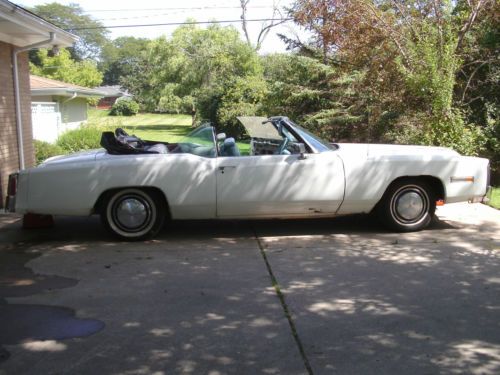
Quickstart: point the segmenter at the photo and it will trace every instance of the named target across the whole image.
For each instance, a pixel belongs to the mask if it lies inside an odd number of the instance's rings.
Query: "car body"
[[[371,212],[376,211],[389,227],[399,231],[411,231],[425,228],[433,215],[437,201],[449,203],[465,201],[478,202],[486,196],[489,180],[489,163],[487,159],[463,156],[450,149],[437,147],[369,144],[330,144],[313,135],[287,118],[239,117],[251,138],[249,155],[241,155],[234,140],[216,132],[210,124],[199,127],[182,142],[176,143],[144,141],[117,130],[117,135],[103,134],[102,145],[106,148],[50,158],[37,167],[24,170],[11,176],[8,197],[10,210],[25,214],[76,215],[101,214],[107,227],[120,237],[133,240],[151,237],[161,229],[164,219],[233,219],[318,217]]]

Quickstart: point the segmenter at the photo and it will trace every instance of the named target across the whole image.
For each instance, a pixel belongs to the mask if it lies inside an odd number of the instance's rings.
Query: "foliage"
[[[344,113],[352,120],[362,113],[352,108],[364,108],[363,131],[358,127],[351,126],[352,121],[345,122],[346,135],[353,140],[361,135],[368,140],[442,145],[452,147],[465,154],[477,154],[483,151],[486,140],[484,130],[466,120],[467,111],[458,107],[453,100],[457,85],[457,75],[463,63],[463,49],[479,14],[490,1],[452,2],[448,0],[436,0],[428,2],[415,1],[331,0],[297,0],[292,9],[292,14],[296,21],[312,32],[314,37],[312,46],[320,49],[323,62],[338,65],[337,73],[331,79],[338,79],[347,73],[358,72],[358,80],[350,87],[354,92],[354,100]],[[337,102],[333,101],[326,113],[336,113]],[[325,126],[318,123],[325,131]]]
[[[120,99],[122,100],[117,100],[113,105],[109,114],[109,115],[114,116],[131,116],[136,115],[139,111],[139,105],[136,101],[128,99]]]
[[[87,15],[81,6],[75,3],[71,3],[67,6],[56,2],[49,3],[35,6],[30,10],[36,14],[59,27],[76,35],[80,38],[70,50],[72,58],[78,61],[89,59],[95,59],[99,57],[101,49],[106,42],[109,31],[103,27],[102,23]],[[30,61],[37,63],[36,58]],[[82,27],[87,28],[82,31]]]
[[[228,92],[232,90],[237,90],[242,87],[241,80],[248,80],[253,85],[260,87],[264,84],[259,59],[255,51],[240,39],[238,31],[233,27],[222,27],[218,25],[212,25],[205,29],[198,28],[192,25],[185,25],[175,30],[170,39],[162,37],[151,42],[148,49],[141,54],[141,58],[132,65],[133,74],[121,78],[121,84],[130,90],[145,111],[173,113],[190,113],[193,117],[193,121],[209,120],[222,129],[227,125],[227,116],[222,119],[223,114],[228,114],[229,104],[223,102],[224,98],[237,101],[248,109],[253,108],[252,113],[257,110],[255,99],[261,95],[236,97]],[[255,82],[261,80],[260,84]]]
[[[148,47],[149,40],[145,38],[137,38],[130,36],[124,36],[105,43],[102,48],[101,56],[99,66],[104,75],[103,78],[103,83],[106,85],[119,85],[121,77],[127,77],[133,73],[133,64],[140,60],[142,54]]]
[[[30,64],[30,70],[32,74],[62,81],[90,88],[99,86],[102,81],[102,74],[97,70],[96,63],[90,60],[76,61],[71,58],[70,54],[66,49],[62,49],[58,55],[50,56],[47,49],[41,49],[37,52],[37,56],[40,63],[39,65]]]
[[[56,144],[59,147],[66,153],[71,153],[83,150],[94,149],[100,148],[100,140],[103,131],[110,130],[105,127],[92,125],[93,124],[85,124],[74,130],[69,130],[64,133],[57,139]]]
[[[228,134],[228,136],[234,136],[241,137],[245,131],[237,119],[238,116],[252,116],[261,113],[261,103],[264,99],[267,93],[267,87],[265,81],[259,76],[251,76],[249,77],[238,77],[228,84],[224,93],[220,99],[220,105],[217,106],[217,111],[215,115],[218,124],[220,124],[219,128]],[[210,116],[214,116],[214,114],[208,114]]]
[[[498,187],[494,188],[493,188],[490,201],[488,204],[493,207],[500,210],[500,188]]]
[[[268,94],[264,101],[264,110],[268,113],[281,114],[286,115],[306,126],[311,130],[327,139],[334,140],[350,139],[364,140],[367,136],[362,134],[363,130],[362,125],[366,118],[365,110],[356,104],[363,101],[354,91],[353,87],[360,78],[359,74],[355,72],[348,74],[339,74],[336,69],[317,60],[309,57],[285,54],[274,54],[264,58],[265,77],[268,82]]]
[[[291,14],[295,21],[297,23],[312,33],[312,42],[314,46],[320,50],[323,63],[327,64],[329,59],[329,55],[334,51],[341,48],[349,39],[352,29],[359,25],[363,17],[363,12],[360,6],[360,2],[356,0],[296,0],[291,9]]]
[[[490,159],[492,170],[492,179],[500,183],[500,57],[498,53],[500,49],[500,1],[491,2],[488,8],[478,15],[477,27],[473,28],[464,42],[463,51],[461,55],[463,62],[458,74],[455,90],[455,102],[463,111],[468,122],[477,124],[482,127],[486,142],[482,154]]]
[[[39,140],[33,140],[34,144],[35,152],[36,165],[40,164],[45,160],[51,157],[63,154],[64,152],[60,146],[47,142]]]

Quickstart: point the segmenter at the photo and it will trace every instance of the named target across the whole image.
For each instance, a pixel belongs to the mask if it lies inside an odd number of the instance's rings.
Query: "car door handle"
[[[225,170],[230,169],[234,169],[237,167],[235,166],[219,166],[219,171],[220,169],[221,173],[224,173]]]

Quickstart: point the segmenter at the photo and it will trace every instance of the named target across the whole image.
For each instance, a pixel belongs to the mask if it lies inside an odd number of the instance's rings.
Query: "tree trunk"
[[[194,128],[196,125],[196,115],[197,113],[195,105],[192,106],[191,114],[192,118],[192,122],[191,126]]]

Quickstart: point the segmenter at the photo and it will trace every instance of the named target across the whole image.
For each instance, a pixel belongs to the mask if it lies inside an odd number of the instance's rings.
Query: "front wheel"
[[[104,207],[101,213],[101,217],[106,227],[114,234],[122,239],[131,241],[151,238],[157,234],[162,228],[165,220],[166,213],[164,201],[159,193],[145,191],[137,189],[124,189],[111,194]]]
[[[379,215],[388,228],[401,232],[406,232],[417,231],[423,229],[429,225],[434,215],[436,206],[435,197],[433,191],[425,182],[414,179],[410,179],[394,183],[386,192],[378,208]]]

